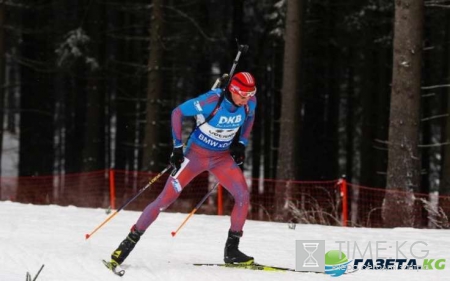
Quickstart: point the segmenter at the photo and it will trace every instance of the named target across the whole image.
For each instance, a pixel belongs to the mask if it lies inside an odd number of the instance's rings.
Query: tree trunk
[[[90,39],[89,44],[90,53],[85,55],[91,57],[96,63],[86,64],[83,77],[85,81],[86,104],[84,104],[84,122],[83,127],[84,133],[82,141],[82,161],[81,172],[90,172],[105,169],[105,141],[107,132],[105,130],[105,99],[104,70],[104,56],[105,50],[102,43],[105,41],[105,13],[104,4],[97,2],[93,2],[89,7],[91,10],[86,20],[86,32]],[[77,206],[84,206],[107,207],[102,204],[108,191],[106,182],[101,183],[95,191],[95,195],[78,201]],[[79,194],[87,194],[92,191],[91,180],[88,175],[83,175],[80,179],[78,190]]]
[[[51,10],[46,7],[23,10],[23,28],[30,31],[22,35],[21,50],[21,55],[28,64],[21,64],[21,98],[21,103],[19,150],[19,177],[49,175],[53,174],[54,149],[53,145],[54,133],[53,127],[54,109],[54,93],[51,84],[51,76],[46,68],[53,54],[52,47],[48,33],[44,32],[49,27],[48,14]],[[38,204],[47,204],[52,202],[52,181],[50,180],[39,188],[27,183],[27,178],[20,178],[17,200],[21,202],[28,202]]]
[[[440,178],[439,195],[450,195],[450,143],[450,123],[450,87],[448,87],[444,95],[443,101],[444,100],[443,106],[444,105],[443,112],[448,113],[447,117],[443,121],[441,127],[442,132],[441,135],[441,143],[448,143],[442,146],[441,154],[442,156]],[[447,80],[450,80],[450,49],[447,47],[446,56],[446,68],[448,68],[444,70],[447,76]],[[449,42],[450,38],[450,19],[448,16],[445,22],[446,22],[446,31],[445,42]]]
[[[350,65],[347,70],[347,102],[345,123],[346,137],[346,142],[345,149],[346,153],[345,170],[346,179],[350,182],[352,182],[353,176],[353,163],[355,155],[354,150],[355,145],[354,141],[355,129],[354,131],[355,125],[355,85],[354,81],[355,77],[354,65]],[[348,61],[352,63],[354,62],[354,49],[349,47]]]
[[[294,0],[288,0],[287,5],[287,11],[284,58],[282,95],[280,126],[280,147],[278,153],[277,178],[284,180],[291,180],[295,179],[296,155],[298,142],[297,133],[300,127],[300,101],[299,97],[300,79],[300,58],[302,11],[302,1]],[[288,182],[277,184],[275,193],[276,199],[276,212],[275,219],[281,221],[285,219],[287,205],[291,192],[291,187]]]
[[[442,128],[442,143],[446,143],[446,145],[443,145],[441,154],[442,156],[441,173],[439,191],[439,195],[446,195],[446,196],[450,195],[450,172],[449,174],[450,168],[450,131],[450,87],[447,91],[447,95],[444,100],[446,101],[446,110],[448,115],[443,123]]]
[[[163,52],[161,39],[163,41],[163,27],[164,21],[162,7],[161,9],[162,0],[154,0],[151,17],[151,25],[149,29],[150,37],[150,44],[149,48],[150,52],[148,62],[148,85],[146,109],[146,114],[144,150],[142,167],[149,169],[151,171],[157,171],[160,167],[158,162],[160,135],[160,122],[158,113],[161,107],[162,91],[162,66]]]
[[[118,48],[118,52],[116,56],[113,71],[116,76],[117,82],[117,87],[115,103],[116,111],[116,130],[115,141],[114,164],[114,168],[122,170],[131,169],[133,155],[134,131],[135,131],[133,118],[130,117],[134,109],[134,101],[129,97],[132,97],[134,92],[136,92],[132,82],[134,76],[130,77],[125,74],[129,73],[133,73],[137,71],[126,66],[126,65],[132,61],[133,55],[133,40],[126,38],[121,38],[116,41]],[[117,26],[131,26],[135,24],[134,19],[131,15],[120,12],[120,19]]]
[[[98,3],[94,3],[90,6],[91,12],[87,20],[87,34],[90,38],[90,44],[91,56],[96,60],[98,64],[86,65],[84,76],[86,80],[86,101],[84,130],[85,132],[83,142],[82,157],[83,161],[81,170],[85,172],[104,169],[105,167],[105,141],[106,137],[105,126],[105,89],[102,76],[104,69],[103,61],[104,51],[102,42],[105,40],[104,32],[105,20],[105,13],[103,4]]]
[[[401,226],[412,227],[414,223],[414,196],[413,192],[419,190],[420,176],[420,159],[418,147],[419,135],[419,123],[421,67],[423,26],[423,0],[400,0],[395,2],[396,7],[394,33],[394,43],[393,72],[390,113],[388,167],[387,174],[387,189],[382,208],[383,221],[386,227],[397,227]]]
[[[5,21],[5,10],[6,8],[4,2],[1,2],[0,5],[0,177],[2,173],[2,158],[3,144],[3,140],[4,124],[3,126],[5,108],[4,104],[5,96],[5,58],[6,53],[5,44],[6,46],[4,29]],[[2,187],[0,181],[0,201],[2,197]]]

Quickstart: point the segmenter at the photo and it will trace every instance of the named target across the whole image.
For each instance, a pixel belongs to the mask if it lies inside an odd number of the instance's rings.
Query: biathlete
[[[223,187],[227,189],[234,198],[234,204],[231,215],[231,224],[229,229],[224,251],[224,263],[253,263],[254,258],[241,252],[238,247],[249,208],[249,193],[247,184],[240,166],[245,158],[245,151],[255,118],[256,98],[256,86],[254,77],[249,72],[241,72],[234,75],[226,89],[216,88],[195,98],[186,101],[173,110],[171,120],[173,143],[173,150],[170,158],[170,162],[174,168],[166,183],[164,188],[157,198],[146,207],[126,237],[112,254],[110,265],[113,271],[122,264],[146,230],[157,218],[160,212],[170,206],[179,196],[184,187],[195,177],[204,171],[208,171],[214,175]],[[196,128],[192,131],[184,150],[182,138],[182,123],[183,117],[196,117]],[[238,141],[233,141],[236,137]]]

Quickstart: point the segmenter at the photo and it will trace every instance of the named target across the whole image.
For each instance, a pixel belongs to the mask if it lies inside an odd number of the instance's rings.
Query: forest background
[[[210,0],[135,0],[131,1],[99,0],[68,1],[64,0],[0,0],[0,125],[0,143],[5,133],[18,135],[18,176],[55,175],[109,169],[158,172],[167,165],[171,149],[170,116],[172,109],[184,100],[206,92],[220,75],[229,71],[239,43],[249,45],[249,51],[241,58],[237,71],[250,71],[256,77],[258,105],[251,142],[247,150],[246,166],[253,178],[293,180],[330,180],[345,175],[348,181],[363,185],[410,192],[450,194],[450,115],[449,83],[450,69],[450,1],[376,0],[315,1],[309,0]],[[399,198],[391,194],[386,201],[384,213],[399,205],[409,205],[408,196]],[[278,186],[277,194],[285,192],[290,186]]]

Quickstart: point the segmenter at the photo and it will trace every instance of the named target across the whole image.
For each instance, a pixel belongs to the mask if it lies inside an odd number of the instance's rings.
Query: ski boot
[[[140,239],[144,232],[143,231],[139,231],[137,230],[135,225],[131,228],[130,232],[126,238],[121,243],[117,249],[112,253],[111,258],[111,263],[113,267],[115,267],[123,262],[134,248],[136,244]]]
[[[228,237],[227,241],[226,242],[224,253],[224,262],[228,264],[238,263],[245,264],[253,264],[254,262],[254,258],[246,255],[239,250],[238,247],[241,236],[242,238],[243,232],[241,231],[233,231],[229,230]]]

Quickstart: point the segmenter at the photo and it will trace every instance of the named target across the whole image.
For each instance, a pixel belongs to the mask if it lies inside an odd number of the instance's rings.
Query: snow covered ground
[[[338,277],[332,277],[324,274],[291,272],[264,272],[236,269],[205,267],[194,267],[191,263],[221,263],[224,244],[229,226],[229,217],[198,215],[192,217],[175,238],[169,234],[177,228],[186,217],[187,214],[162,213],[158,219],[147,231],[125,263],[127,272],[122,278],[114,275],[103,266],[101,260],[108,257],[127,234],[130,227],[139,216],[140,212],[122,211],[87,241],[84,234],[89,233],[107,217],[105,210],[71,207],[26,205],[7,201],[0,203],[0,281],[24,281],[28,271],[33,277],[43,263],[45,266],[37,280],[44,281],[75,280],[79,281],[124,280],[168,280],[222,280],[226,281],[249,280],[328,280],[332,279],[376,281],[385,280],[450,280],[450,236],[447,230],[421,230],[408,228],[384,229],[346,228],[314,225],[298,225],[294,230],[281,223],[248,221],[245,227],[245,234],[241,241],[241,250],[255,257],[257,262],[277,266],[295,268],[295,241],[303,239],[316,239],[330,241],[344,240],[349,241],[374,241],[385,240],[412,241],[426,241],[429,252],[429,258],[444,259],[449,263],[444,270],[390,270],[364,270]]]

